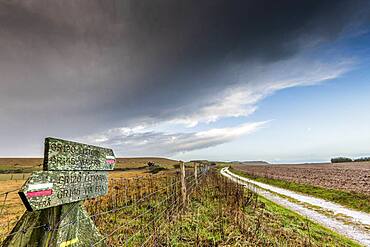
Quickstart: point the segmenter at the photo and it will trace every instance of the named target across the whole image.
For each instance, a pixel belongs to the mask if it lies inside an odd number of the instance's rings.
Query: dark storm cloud
[[[292,57],[310,44],[334,40],[348,27],[362,22],[367,18],[368,1],[286,1],[206,0],[202,1],[188,0],[127,0],[107,1],[88,0],[82,1],[18,0],[20,1],[0,1],[0,130],[2,154],[14,149],[20,137],[24,143],[38,142],[42,136],[51,135],[66,137],[80,136],[114,127],[136,123],[140,119],[169,119],[180,112],[184,114],[206,104],[212,95],[236,83],[237,74],[233,67],[246,63],[264,65]]]

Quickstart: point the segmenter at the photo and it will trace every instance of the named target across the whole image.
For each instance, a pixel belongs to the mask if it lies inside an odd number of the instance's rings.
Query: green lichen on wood
[[[3,242],[2,246],[31,247],[38,247],[42,246],[55,247],[64,247],[71,246],[75,247],[90,246],[106,246],[103,236],[99,233],[94,224],[83,207],[81,202],[77,202],[33,212],[26,211],[6,240]]]
[[[76,245],[79,246],[91,246],[92,243],[93,245],[94,246],[106,246],[106,242],[104,237],[100,234],[94,223],[84,208],[82,204],[81,203],[79,214],[79,223],[78,234],[78,238],[80,241],[80,245]]]
[[[113,170],[115,163],[115,157],[112,149],[105,148],[74,142],[53,138],[45,138],[45,145],[44,170],[54,171],[75,170]]]
[[[23,202],[29,211],[43,209],[58,206],[64,204],[83,200],[107,194],[108,190],[108,176],[106,172],[100,171],[66,171],[62,172],[58,171],[40,171],[33,173],[22,187],[19,193]]]
[[[103,236],[100,234],[81,203],[73,203],[62,206],[62,215],[66,215],[61,219],[56,236],[56,246],[64,247],[71,246],[105,246],[105,242]]]

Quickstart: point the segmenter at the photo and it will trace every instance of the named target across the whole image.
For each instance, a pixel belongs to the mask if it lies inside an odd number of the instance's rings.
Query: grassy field
[[[186,179],[189,192],[187,205],[184,209],[180,201],[179,174],[173,166],[179,163],[173,160],[147,157],[143,158],[118,159],[118,167],[128,168],[132,170],[118,170],[109,172],[110,184],[109,195],[87,201],[86,205],[90,215],[100,215],[93,218],[100,231],[109,236],[108,243],[111,247],[128,243],[128,246],[138,246],[148,241],[149,245],[194,246],[360,246],[355,243],[323,227],[271,202],[249,191],[214,172],[207,175],[196,190],[191,179],[192,169],[187,170],[190,179]],[[17,189],[24,183],[24,179],[1,181],[0,193],[14,189],[12,193],[2,195],[0,199],[7,202],[2,205],[0,236],[10,231],[24,211],[24,207],[17,194]],[[167,169],[157,174],[150,173],[148,169],[139,169],[146,165],[149,161],[171,169]],[[24,167],[32,167],[32,162],[37,163],[36,159],[23,164]],[[220,168],[228,164],[219,164]]]
[[[155,244],[161,245],[182,246],[300,246],[361,246],[356,243],[294,213],[253,193],[217,174],[213,173],[206,178],[199,189],[194,192],[189,198],[189,203],[187,209],[178,219],[175,223],[169,224],[165,224],[159,232]]]
[[[198,188],[188,189],[188,205],[184,208],[179,203],[180,189],[177,185],[168,189],[164,189],[178,179],[170,180],[177,175],[166,172],[161,175],[152,176],[152,180],[142,180],[138,185],[134,180],[126,188],[126,184],[116,184],[117,191],[97,201],[93,201],[91,205],[87,205],[91,214],[101,213],[116,206],[120,207],[124,206],[124,211],[120,211],[110,214],[104,214],[95,219],[97,226],[103,234],[109,236],[108,241],[110,246],[117,246],[124,243],[128,246],[189,246],[361,246],[356,243],[269,201],[249,191],[214,172],[212,172],[201,180]],[[151,197],[153,191],[162,188],[165,190]],[[191,181],[186,188],[191,188]]]
[[[260,182],[268,184],[298,192],[310,195],[315,197],[320,198],[337,203],[350,208],[365,212],[370,213],[370,196],[358,193],[353,192],[349,192],[338,190],[315,186],[307,184],[303,184],[279,179],[260,177],[248,174],[245,170],[241,171],[231,167],[231,171],[239,175],[241,175],[254,180]]]
[[[199,186],[195,189],[190,169],[187,181],[188,195],[188,205],[183,209],[180,198],[179,175],[173,170],[169,170],[153,175],[142,170],[126,171],[115,171],[110,173],[110,186],[109,195],[87,201],[86,205],[90,215],[100,215],[93,218],[97,226],[102,233],[109,236],[108,241],[109,246],[117,246],[126,243],[130,246],[137,246],[146,243],[150,245],[165,246],[307,246],[360,246],[355,243],[337,234],[267,200],[249,191],[214,172],[212,172],[201,180]],[[0,234],[11,230],[13,223],[8,226],[8,222],[14,221],[25,210],[16,194],[8,196],[7,206],[3,212],[0,224],[6,226],[1,229]],[[21,185],[23,181],[7,181],[9,189]],[[112,213],[104,214],[108,211]]]

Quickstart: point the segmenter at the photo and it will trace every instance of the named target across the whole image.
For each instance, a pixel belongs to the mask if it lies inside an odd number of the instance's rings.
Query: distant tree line
[[[353,162],[359,162],[370,161],[370,157],[363,157],[355,159],[353,159],[346,157],[336,157],[331,159],[331,163],[336,163]]]
[[[362,158],[355,159],[354,162],[361,162],[366,161],[370,161],[370,157],[360,157]]]

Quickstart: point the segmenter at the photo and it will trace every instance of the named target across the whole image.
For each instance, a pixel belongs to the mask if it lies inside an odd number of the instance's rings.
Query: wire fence
[[[186,207],[181,199],[181,187],[180,174],[178,173],[171,176],[158,177],[140,178],[139,181],[133,180],[129,182],[120,180],[115,182],[113,192],[107,197],[98,198],[87,203],[86,207],[93,219],[96,225],[104,237],[101,241],[107,241],[108,245],[114,246],[115,245],[138,246],[155,244],[157,237],[163,233],[163,225],[169,226],[175,222],[181,215],[181,213]],[[197,182],[194,174],[188,172],[186,177],[187,197],[191,196],[194,191]],[[204,172],[198,175],[198,184],[203,180]],[[98,242],[93,245],[98,245]]]
[[[92,220],[95,224],[102,236],[98,241],[90,243],[90,246],[99,246],[103,243],[113,246],[156,246],[159,237],[163,243],[163,236],[168,235],[168,230],[177,220],[181,219],[182,212],[186,210],[187,205],[182,201],[181,178],[181,173],[177,171],[147,176],[143,176],[131,178],[112,178],[109,182],[109,193],[105,196],[84,201],[84,205],[90,217],[83,219],[74,219],[69,222],[64,222],[60,226],[62,219],[52,226],[45,224],[40,224],[28,225],[26,229],[14,227],[24,211],[23,207],[19,207],[20,199],[17,200],[19,188],[3,192],[0,195],[1,200],[0,211],[0,243],[6,239],[15,235],[19,238],[23,238],[29,230],[37,229],[52,232],[58,231],[64,228],[72,228],[76,224],[80,224],[85,220]],[[194,169],[187,169],[185,174],[186,196],[189,200],[199,187],[206,176],[208,169],[200,167],[195,177]],[[14,213],[15,204],[17,204],[20,212]],[[167,236],[165,241],[170,241],[169,235]],[[73,212],[72,207],[70,212]]]
[[[14,227],[15,223],[4,222],[0,227],[1,232],[0,239],[15,237],[19,239],[17,247],[25,246],[23,239],[30,238],[27,234],[31,230],[54,233],[60,230],[72,231],[73,227],[86,221],[93,221],[101,235],[82,246],[220,246],[318,246],[327,242],[312,237],[312,231],[307,220],[303,221],[294,221],[294,225],[299,225],[299,232],[286,228],[281,227],[282,221],[285,225],[287,219],[273,213],[275,209],[259,199],[257,194],[241,185],[221,175],[214,169],[207,170],[199,169],[197,178],[192,167],[185,172],[186,200],[184,204],[182,193],[182,173],[178,171],[161,173],[154,175],[129,178],[117,178],[109,180],[109,193],[105,196],[85,201],[84,205],[90,217],[84,218],[73,218],[69,217],[78,205],[69,207],[67,213],[56,223],[51,225],[35,222],[27,227]],[[8,219],[14,206],[13,196],[17,196],[17,190],[12,189],[1,194],[0,199],[0,219]],[[329,246],[341,246],[341,242],[333,242],[331,234],[324,239],[330,239]],[[71,238],[65,238],[61,241],[70,241]],[[68,244],[59,246],[70,246],[72,242]],[[57,234],[49,234],[54,238]],[[80,240],[85,236],[79,236]]]

